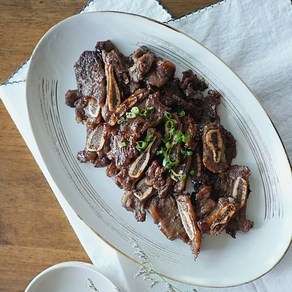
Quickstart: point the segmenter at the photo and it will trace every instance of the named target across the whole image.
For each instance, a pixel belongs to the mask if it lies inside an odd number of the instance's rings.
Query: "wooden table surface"
[[[57,263],[65,261],[90,261],[40,170],[1,101],[0,104],[0,292],[23,291],[30,281],[39,273],[46,268]],[[34,47],[43,34],[52,26],[65,18],[77,13],[86,4],[86,0],[0,0],[0,83],[5,81],[16,68],[30,56]],[[162,0],[161,2],[170,13],[176,17],[218,2],[218,0]]]

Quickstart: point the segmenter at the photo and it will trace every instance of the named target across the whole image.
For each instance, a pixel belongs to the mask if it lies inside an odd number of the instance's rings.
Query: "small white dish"
[[[39,274],[33,279],[25,290],[25,292],[62,292],[66,291],[75,292],[91,292],[95,291],[102,292],[116,292],[120,290],[105,276],[98,271],[95,266],[87,263],[77,262],[68,262],[60,263],[50,267]]]

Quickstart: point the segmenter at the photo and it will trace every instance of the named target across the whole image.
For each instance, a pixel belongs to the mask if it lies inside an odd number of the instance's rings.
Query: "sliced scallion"
[[[166,111],[165,113],[164,111],[164,118],[167,120],[171,119],[172,117],[171,113],[170,113]]]
[[[191,176],[195,176],[196,173],[195,170],[191,170],[190,173]]]
[[[139,108],[135,106],[136,107],[132,107],[131,109],[131,113],[135,114],[136,116],[140,114],[140,112]]]
[[[127,112],[126,114],[126,118],[131,119],[136,118],[136,114],[135,114],[131,112]]]
[[[185,175],[187,174],[183,174],[182,171],[177,172],[179,173],[176,172],[172,169],[170,169],[170,176],[173,180],[178,181],[180,181],[185,180],[187,176]]]
[[[117,122],[117,124],[121,124],[127,120],[123,117],[121,117]]]
[[[180,110],[182,111],[178,112],[178,116],[180,117],[184,117],[186,115],[184,110]]]

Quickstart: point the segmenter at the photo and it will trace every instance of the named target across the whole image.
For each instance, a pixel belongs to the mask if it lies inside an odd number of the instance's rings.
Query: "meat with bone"
[[[225,190],[225,196],[234,197],[239,205],[239,210],[236,214],[232,219],[226,228],[226,232],[233,237],[235,237],[238,230],[243,232],[247,232],[254,226],[254,222],[246,218],[246,214],[247,200],[250,192],[249,181],[250,171],[248,167],[244,166],[233,165],[227,172],[220,174],[223,183],[221,184],[225,186],[224,192]]]
[[[160,134],[150,127],[147,132],[150,137],[151,134],[152,138],[148,145],[141,153],[138,157],[127,166],[123,167],[119,173],[115,177],[115,181],[117,185],[125,190],[131,190],[135,185],[135,184],[142,176],[148,168],[149,165],[157,150],[161,140]]]
[[[146,217],[146,214],[145,203],[141,201],[134,195],[133,191],[126,191],[123,196],[122,199],[122,206],[128,211],[132,211],[134,214],[135,219],[139,222],[141,222],[145,221]]]
[[[138,113],[134,116],[130,118],[124,120],[120,123],[120,127],[121,131],[127,133],[131,132],[136,134],[134,135],[140,136],[149,128],[158,126],[163,121],[164,117],[164,113],[170,109],[164,105],[160,102],[159,93],[149,94],[146,99],[141,100],[137,105],[137,109],[136,109]]]
[[[203,186],[198,193],[195,194],[195,207],[197,218],[204,218],[210,214],[215,208],[216,206],[216,202],[214,198],[212,196],[212,187],[210,186]]]
[[[158,225],[158,226],[161,231],[168,239],[173,240],[178,238],[185,242],[189,242],[189,238],[184,228],[183,227],[175,199],[171,195],[163,198],[158,198],[156,195],[150,202],[148,209],[153,219],[154,223]]]
[[[224,171],[230,167],[232,159],[236,156],[236,143],[234,138],[231,133],[226,130],[222,125],[215,123],[209,123],[204,126],[203,138],[203,163],[206,168],[211,171],[215,173],[220,173]]]
[[[186,139],[183,144],[183,147],[179,148],[182,155],[179,156],[180,160],[178,164],[174,169],[174,170],[182,175],[182,179],[176,181],[173,188],[174,192],[178,193],[182,193],[186,188],[189,173],[193,164],[193,156],[198,143],[199,135],[197,126],[194,119],[191,115],[187,114],[181,121],[182,127],[182,133],[185,135]]]
[[[104,67],[102,62],[96,52],[92,51],[84,51],[81,55],[78,61],[74,64],[75,73],[77,84],[78,91],[80,95],[90,97],[97,99],[99,105],[103,105],[105,100],[105,81],[106,83],[105,76]]]
[[[221,233],[222,227],[233,237],[235,237],[237,231],[240,230],[246,232],[252,228],[254,223],[250,220],[246,220],[246,205],[249,192],[249,180],[250,170],[244,166],[233,165],[227,171],[223,172],[217,176],[213,174],[209,179],[202,180],[202,185],[198,192],[194,194],[195,198],[196,213],[199,221],[199,225],[203,234],[204,232],[215,234]],[[219,223],[218,219],[219,217],[223,220]]]
[[[253,226],[253,222],[246,218],[247,201],[250,191],[249,182],[250,170],[244,166],[232,165],[232,161],[236,156],[236,142],[232,134],[221,125],[217,108],[220,103],[221,93],[208,88],[208,82],[191,70],[183,71],[181,80],[175,75],[176,67],[172,62],[161,58],[145,46],[138,48],[131,56],[124,56],[112,42],[108,40],[96,43],[95,51],[84,51],[74,65],[77,84],[77,89],[67,91],[65,101],[68,106],[75,108],[76,122],[85,124],[87,132],[85,149],[78,152],[77,158],[81,163],[90,162],[96,167],[106,167],[106,172],[124,192],[122,199],[122,206],[133,213],[137,221],[145,221],[148,211],[165,236],[172,240],[178,238],[190,244],[194,255],[198,255],[201,249],[201,233],[217,235],[224,230],[235,238],[237,231],[248,232]],[[191,194],[185,193],[188,177],[192,178],[193,190]]]
[[[120,104],[116,107],[114,111],[111,115],[108,121],[108,122],[110,125],[114,125],[124,116],[127,111],[131,110],[132,107],[136,105],[139,101],[149,96],[150,92],[150,90],[148,89],[146,89],[142,88],[144,89],[139,89],[134,92],[133,94],[128,97]]]
[[[235,199],[230,197],[220,197],[215,208],[208,216],[198,221],[198,225],[202,233],[209,233],[213,235],[217,235],[221,233],[225,228],[236,213],[238,209],[238,205]]]
[[[129,191],[125,192],[122,198],[122,205],[126,210],[131,211],[133,212],[135,217],[137,221],[142,222],[140,221],[145,221],[146,217],[146,205],[150,198],[156,195],[156,193],[154,189],[146,183],[146,181],[145,177],[139,181],[131,191]]]
[[[111,151],[117,168],[121,168],[130,165],[133,159],[137,158],[139,154],[139,152],[136,147],[137,137],[134,135],[125,135],[120,131],[119,131],[114,135],[112,136],[111,143]]]
[[[146,176],[147,183],[157,190],[159,196],[162,197],[166,196],[167,194],[170,190],[173,184],[173,180],[171,179],[169,174],[166,168],[160,165],[158,161],[154,160],[149,167],[147,171]]]
[[[106,70],[110,67],[112,71],[116,81],[119,87],[123,89],[123,86],[127,85],[129,82],[128,72],[127,71],[126,58],[110,40],[106,40],[108,41],[98,41],[95,47],[97,52],[103,61],[105,69]],[[121,91],[121,94],[123,98],[123,91]]]
[[[193,253],[196,257],[198,256],[200,251],[201,245],[201,232],[197,224],[195,211],[190,199],[188,195],[177,195],[176,200],[179,212],[181,218],[182,224],[189,238],[189,242],[191,245]]]

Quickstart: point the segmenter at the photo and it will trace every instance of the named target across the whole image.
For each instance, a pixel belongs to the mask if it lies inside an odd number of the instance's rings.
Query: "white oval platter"
[[[27,105],[31,126],[41,155],[54,181],[66,199],[81,219],[102,238],[117,250],[131,258],[137,260],[133,253],[133,239],[144,250],[159,273],[167,277],[186,283],[205,286],[220,287],[238,285],[255,279],[268,272],[283,256],[291,243],[292,201],[291,188],[292,190],[291,169],[281,142],[270,120],[256,98],[247,87],[220,59],[194,40],[184,34],[159,23],[136,15],[114,12],[96,12],[77,15],[63,21],[54,27],[41,39],[32,56],[27,77]],[[85,127],[75,122],[74,111],[65,105],[64,96],[67,90],[76,88],[76,84],[73,65],[84,50],[93,50],[97,41],[111,39],[126,56],[142,45],[146,45],[158,55],[174,62],[177,66],[177,75],[190,68],[205,78],[209,84],[223,95],[220,107],[221,123],[236,137],[238,154],[233,164],[248,165],[252,172],[250,181],[252,192],[248,201],[247,217],[255,222],[254,228],[246,234],[238,233],[236,240],[225,234],[216,237],[204,235],[200,254],[195,262],[189,246],[179,241],[168,241],[153,223],[149,215],[145,223],[137,223],[132,214],[121,207],[121,197],[123,193],[105,173],[105,169],[96,169],[90,164],[80,164],[76,158],[77,151],[84,149],[85,137]]]

